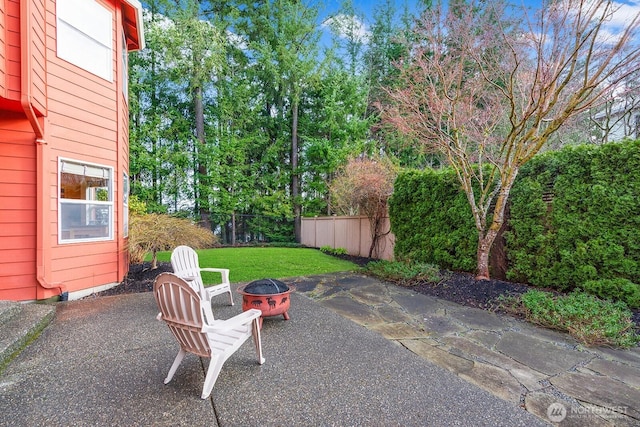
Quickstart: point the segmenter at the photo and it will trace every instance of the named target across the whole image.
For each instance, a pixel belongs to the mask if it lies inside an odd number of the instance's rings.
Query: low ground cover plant
[[[438,282],[442,280],[443,276],[438,267],[432,264],[415,262],[416,263],[406,263],[395,261],[380,260],[369,263],[364,269],[366,272],[382,279],[403,285],[409,285],[422,280],[430,282]]]
[[[344,255],[348,254],[348,252],[346,248],[334,248],[328,245],[327,245],[320,247],[320,251],[327,254],[332,255]]]
[[[500,297],[493,303],[496,308],[541,326],[566,332],[585,345],[590,346],[605,346],[625,348],[636,346],[640,341],[639,331],[635,330],[631,310],[623,301],[610,301],[580,290],[564,295],[534,289],[530,289],[521,295]],[[409,263],[382,260],[369,263],[364,269],[364,272],[400,285],[409,286],[424,282],[437,283],[445,281],[449,277],[435,265],[423,263]],[[617,285],[597,283],[590,284],[590,292],[596,292],[601,284],[606,290],[618,287],[631,296],[626,299],[633,300],[634,290],[626,281],[616,281]]]
[[[503,298],[501,302],[501,308],[513,314],[522,315],[527,321],[545,327],[567,332],[582,343],[589,346],[606,346],[627,348],[637,345],[640,341],[640,336],[634,329],[634,324],[631,319],[631,311],[624,303],[607,301],[579,291],[575,291],[566,295],[555,295],[549,292],[537,290],[531,290],[520,296]]]

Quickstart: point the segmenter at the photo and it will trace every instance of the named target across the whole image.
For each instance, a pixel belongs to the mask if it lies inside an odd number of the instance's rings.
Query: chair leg
[[[186,354],[186,351],[181,348],[176,357],[171,367],[167,376],[164,381],[164,385],[171,381],[172,378],[181,362],[184,358]]]
[[[201,306],[204,314],[205,322],[208,324],[213,324],[215,319],[214,315],[212,311],[211,302],[210,300],[203,300]]]
[[[252,333],[254,344],[258,358],[259,364],[263,364],[265,362],[265,358],[263,357],[261,345],[261,339],[260,332],[261,326],[259,320],[263,319],[261,317],[256,319],[252,323]]]
[[[234,304],[232,292],[230,289],[228,292],[229,293],[229,297],[230,305],[233,306]]]
[[[202,393],[201,398],[205,399],[209,397],[212,391],[214,385],[225,361],[224,357],[220,355],[216,356],[215,355],[211,358],[205,379]]]

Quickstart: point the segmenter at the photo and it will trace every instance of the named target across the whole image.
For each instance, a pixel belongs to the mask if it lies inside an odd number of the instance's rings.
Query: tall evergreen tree
[[[289,192],[293,220],[295,241],[300,241],[300,219],[302,212],[300,184],[299,156],[301,142],[299,136],[300,105],[306,92],[317,79],[317,67],[319,32],[317,25],[317,10],[306,6],[300,2],[292,0],[275,0],[268,2],[248,4],[245,10],[241,27],[247,34],[255,73],[256,83],[260,85],[263,105],[262,118],[270,146],[282,147],[281,156],[273,166],[284,175],[289,177]],[[282,159],[288,159],[288,171],[281,171]]]

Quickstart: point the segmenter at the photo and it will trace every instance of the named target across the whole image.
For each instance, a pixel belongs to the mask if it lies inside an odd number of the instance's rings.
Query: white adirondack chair
[[[186,281],[190,286],[200,294],[203,300],[210,302],[212,297],[227,292],[229,296],[230,305],[234,305],[229,279],[229,269],[219,268],[200,268],[199,263],[198,256],[195,250],[187,246],[179,246],[173,250],[171,257],[171,262],[174,274]],[[222,280],[220,284],[205,287],[201,275],[201,271],[212,272],[216,272],[221,274]]]
[[[206,322],[201,305],[204,303],[200,296],[183,280],[171,273],[162,273],[156,279],[154,285],[154,295],[160,310],[159,319],[164,320],[179,343],[180,349],[164,381],[165,385],[170,381],[187,353],[192,353],[201,357],[211,358],[204,382],[201,398],[205,399],[209,397],[224,363],[248,338],[252,336],[260,365],[266,362],[262,354],[259,320],[262,311],[255,309],[250,309],[227,320],[215,320],[211,323]]]

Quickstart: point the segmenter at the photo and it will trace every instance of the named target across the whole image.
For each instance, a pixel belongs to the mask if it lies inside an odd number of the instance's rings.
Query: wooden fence
[[[301,234],[302,244],[311,247],[320,248],[324,246],[329,246],[333,248],[345,248],[350,255],[368,257],[371,241],[369,219],[365,216],[333,216],[325,217],[302,218]],[[395,237],[392,233],[388,233],[379,239],[378,249],[372,254],[372,258],[393,260],[393,253]],[[382,231],[390,230],[389,218],[383,218]]]

